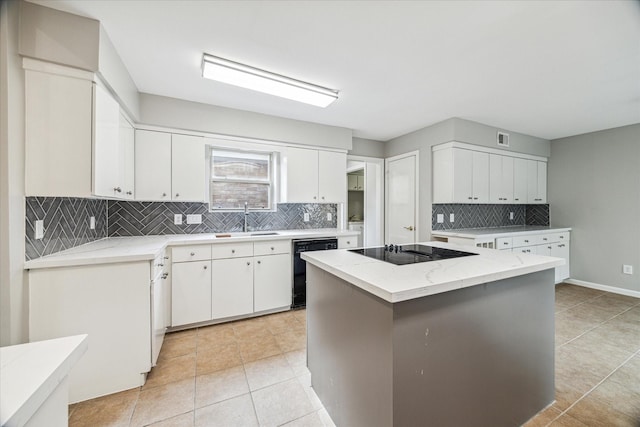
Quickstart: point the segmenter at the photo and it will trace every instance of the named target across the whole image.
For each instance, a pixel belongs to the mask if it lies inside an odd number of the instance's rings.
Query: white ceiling
[[[269,1],[31,0],[36,3],[100,20],[141,92],[148,93],[354,129],[354,136],[385,141],[451,117],[458,117],[547,139],[563,137],[640,122],[640,1]],[[339,101],[323,109],[202,79],[200,67],[203,52],[230,59],[341,91]]]

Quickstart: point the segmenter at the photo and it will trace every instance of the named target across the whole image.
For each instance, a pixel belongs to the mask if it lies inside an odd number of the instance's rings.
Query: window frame
[[[239,212],[244,211],[244,207],[232,208],[219,208],[214,205],[212,201],[213,190],[212,186],[213,182],[230,183],[263,184],[268,186],[268,202],[266,208],[261,208],[249,207],[248,210],[254,212],[272,212],[276,211],[276,202],[275,198],[277,186],[278,152],[274,151],[267,151],[252,149],[246,149],[231,147],[209,145],[207,153],[207,189],[209,208],[209,212]],[[236,178],[214,178],[213,161],[215,153],[223,153],[232,155],[236,154],[243,155],[252,155],[267,156],[268,162],[268,179]]]

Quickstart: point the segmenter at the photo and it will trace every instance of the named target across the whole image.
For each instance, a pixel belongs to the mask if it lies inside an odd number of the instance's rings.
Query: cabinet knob
[[[202,267],[204,268],[205,270],[209,267],[205,265],[205,266]]]
[[[325,198],[326,197],[322,196],[321,199],[324,200]]]
[[[508,245],[508,242],[503,242],[503,245]]]
[[[273,252],[274,248],[274,247],[270,247],[270,248]]]
[[[166,193],[162,193],[162,197],[166,197],[167,194]]]
[[[164,273],[162,276],[162,279],[167,279],[168,275],[168,273]]]
[[[166,260],[167,260],[170,258],[167,256],[162,257]]]
[[[245,263],[247,264],[248,267],[250,264],[250,262]]]
[[[126,194],[128,195],[132,195],[133,194],[132,191],[127,191]]]
[[[233,249],[232,248],[231,253],[235,253],[235,249]]]
[[[525,239],[524,242],[526,243],[530,243],[528,242],[530,241]]]
[[[313,196],[313,199],[315,200],[318,198],[315,196]]]
[[[179,197],[179,193],[176,193],[175,197]]]
[[[472,199],[476,200],[479,198],[475,197]]]
[[[516,198],[513,200],[518,201],[519,201],[519,198]]]
[[[544,236],[542,240],[544,241],[547,241],[547,238],[545,237]]]
[[[165,265],[163,263],[162,263],[155,264],[159,267],[163,267]]]
[[[347,244],[350,244],[350,241],[347,241]]]
[[[474,198],[472,197],[468,197],[469,200],[472,200]]]
[[[552,247],[550,246],[546,247],[549,249],[552,249]]]
[[[115,187],[114,190],[116,192],[121,193],[122,191],[121,187]]]
[[[192,252],[191,251],[190,256],[195,256],[195,254],[196,253]]]
[[[259,264],[261,264],[261,261],[259,260],[256,262]]]

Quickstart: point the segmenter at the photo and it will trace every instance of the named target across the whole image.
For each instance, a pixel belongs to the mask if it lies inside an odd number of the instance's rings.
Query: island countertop
[[[306,252],[302,253],[302,259],[388,302],[395,303],[517,276],[553,268],[564,264],[564,259],[538,255],[508,252],[439,242],[424,242],[419,244],[474,253],[478,255],[405,265],[396,265],[365,256],[345,249],[339,250]]]
[[[570,227],[531,226],[530,226],[512,226],[508,227],[476,228],[463,229],[432,230],[432,236],[443,237],[454,237],[474,239],[479,237],[488,238],[510,237],[522,235],[548,233],[555,233],[571,231]]]

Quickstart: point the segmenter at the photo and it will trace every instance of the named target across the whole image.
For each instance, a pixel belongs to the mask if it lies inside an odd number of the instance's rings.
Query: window
[[[246,201],[250,210],[272,210],[273,180],[273,153],[239,151],[211,148],[210,210],[236,210],[243,209]]]

